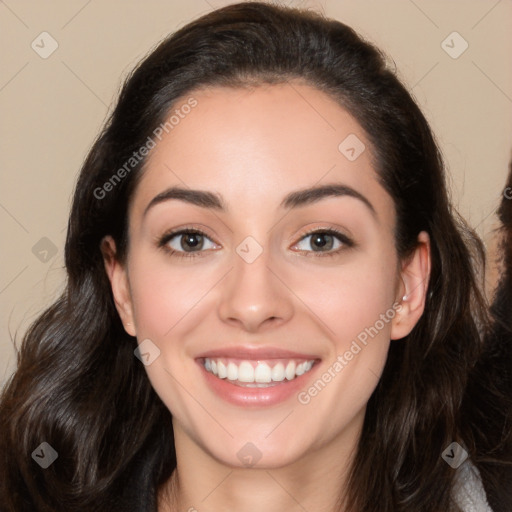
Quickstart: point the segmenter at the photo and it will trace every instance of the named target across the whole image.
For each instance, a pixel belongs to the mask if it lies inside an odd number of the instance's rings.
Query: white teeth
[[[238,380],[241,382],[254,382],[254,369],[251,364],[247,361],[244,361],[239,365],[238,370]]]
[[[230,380],[238,380],[238,366],[231,362],[228,364],[227,371],[227,378]]]
[[[217,366],[218,377],[222,379],[226,378],[227,376],[227,370],[226,366],[222,361],[218,361]]]
[[[262,387],[273,382],[281,382],[285,380],[290,381],[297,377],[302,375],[307,372],[313,367],[314,361],[305,361],[298,364],[292,360],[285,365],[281,362],[277,362],[272,368],[267,362],[260,361],[254,366],[254,362],[243,360],[238,365],[231,361],[226,363],[225,360],[209,358],[205,358],[204,362],[204,366],[207,371],[217,376],[221,379],[227,379],[231,381],[236,381],[248,384],[256,384],[252,387]]]
[[[284,365],[281,363],[277,363],[272,369],[271,373],[271,377],[272,381],[280,382],[284,380],[285,378],[285,372]]]
[[[296,373],[297,375],[301,375],[305,373],[307,370],[308,361],[303,363],[299,364],[296,369]]]
[[[292,380],[295,376],[296,365],[295,362],[292,361],[287,364],[285,371],[285,376],[287,380]]]
[[[265,363],[259,362],[254,372],[254,381],[258,383],[267,383],[271,382],[272,378],[272,374],[270,366]]]

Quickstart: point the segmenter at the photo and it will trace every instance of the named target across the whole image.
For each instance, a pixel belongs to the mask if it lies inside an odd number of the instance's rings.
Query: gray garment
[[[484,487],[482,483],[480,474],[476,466],[471,463],[468,458],[457,470],[453,491],[453,495],[454,499],[460,508],[465,512],[493,512],[488,503]]]

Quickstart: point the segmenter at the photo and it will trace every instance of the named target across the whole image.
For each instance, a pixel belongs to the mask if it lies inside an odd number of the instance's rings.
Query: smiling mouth
[[[315,364],[315,360],[281,359],[268,360],[264,361],[260,360],[239,360],[223,358],[204,358],[202,363],[206,371],[212,374],[221,380],[225,380],[234,385],[244,387],[262,388],[274,386],[291,381],[304,374],[310,371]]]

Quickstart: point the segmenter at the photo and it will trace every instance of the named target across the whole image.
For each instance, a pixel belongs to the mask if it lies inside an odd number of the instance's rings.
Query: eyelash
[[[158,243],[158,247],[161,248],[173,257],[184,258],[191,258],[200,257],[205,251],[190,252],[172,250],[167,244],[174,238],[179,235],[190,234],[197,234],[209,238],[207,234],[193,227],[186,227],[179,230],[168,232],[159,239]],[[332,257],[337,255],[346,248],[351,248],[355,246],[355,243],[343,233],[333,228],[313,228],[302,235],[298,242],[295,245],[312,234],[320,233],[335,236],[343,245],[343,246],[334,251],[325,252],[305,251],[298,251],[305,253],[313,253],[313,257]]]

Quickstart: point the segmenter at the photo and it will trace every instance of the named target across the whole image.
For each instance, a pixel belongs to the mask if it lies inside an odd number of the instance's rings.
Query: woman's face
[[[126,263],[107,262],[117,306],[128,332],[137,336],[152,386],[173,415],[178,455],[182,446],[231,466],[279,467],[334,445],[353,446],[361,427],[367,402],[377,384],[385,363],[390,340],[407,334],[416,318],[402,302],[410,275],[412,286],[425,264],[420,262],[407,273],[398,259],[394,243],[395,214],[393,201],[379,182],[373,166],[368,138],[354,118],[324,93],[303,84],[260,86],[252,90],[214,88],[190,94],[198,102],[159,139],[149,155],[146,170],[136,190],[129,211],[129,248]],[[186,97],[176,103],[177,110],[191,98]]]

